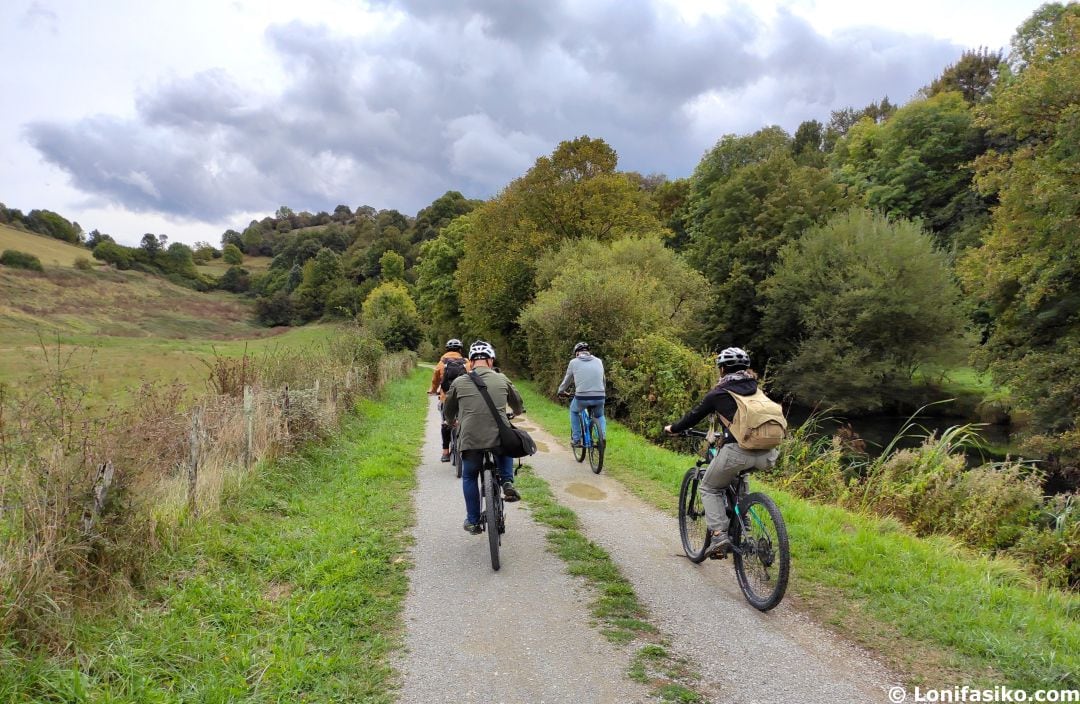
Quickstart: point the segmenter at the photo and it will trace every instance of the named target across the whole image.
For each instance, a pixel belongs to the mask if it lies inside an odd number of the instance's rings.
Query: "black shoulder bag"
[[[500,447],[497,454],[514,458],[518,458],[533,455],[536,451],[536,444],[526,431],[514,427],[503,413],[498,412],[488,392],[487,387],[476,372],[469,372],[469,376],[476,386],[489,408],[498,426]]]

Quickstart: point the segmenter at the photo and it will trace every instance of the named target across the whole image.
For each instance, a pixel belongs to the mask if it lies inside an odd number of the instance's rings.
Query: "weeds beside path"
[[[413,515],[410,499],[427,408],[425,369],[387,386],[381,401],[362,401],[335,441],[308,449],[298,457],[278,462],[224,509],[222,520],[200,525],[172,556],[164,557],[156,572],[164,576],[121,616],[101,617],[82,627],[70,663],[6,661],[0,648],[0,701],[136,701],[141,702],[392,701],[395,676],[388,655],[402,643],[400,607],[407,589],[407,547]]]

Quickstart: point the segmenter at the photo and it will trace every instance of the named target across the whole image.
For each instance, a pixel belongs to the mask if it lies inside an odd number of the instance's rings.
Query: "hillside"
[[[198,381],[207,372],[199,360],[215,353],[240,354],[246,346],[259,347],[287,338],[296,341],[320,336],[319,329],[298,329],[283,337],[280,330],[255,325],[250,301],[224,292],[199,293],[173,284],[164,279],[136,272],[107,269],[92,271],[47,267],[44,275],[0,267],[0,382],[13,381],[43,369],[45,359],[44,346],[64,357],[76,350],[72,363],[86,366],[96,394],[105,397],[139,379]]]
[[[73,267],[77,258],[83,258],[92,259],[90,251],[82,247],[49,237],[16,229],[0,223],[0,250],[13,249],[37,256],[44,266]]]

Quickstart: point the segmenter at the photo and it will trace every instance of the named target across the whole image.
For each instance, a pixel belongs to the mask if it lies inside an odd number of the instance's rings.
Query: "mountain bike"
[[[770,497],[760,492],[750,492],[748,475],[751,470],[745,470],[724,491],[734,565],[738,583],[747,601],[760,612],[770,610],[780,603],[786,590],[790,569],[790,549],[786,525],[778,507]],[[711,540],[698,488],[700,482],[717,450],[711,443],[682,480],[679,499],[679,523],[681,540],[687,557],[695,564],[705,559]],[[706,438],[707,433],[688,429],[683,436]]]
[[[479,475],[482,505],[479,526],[488,534],[488,539],[491,562],[493,570],[498,571],[501,567],[499,552],[502,534],[506,531],[506,522],[503,497],[495,463],[494,457],[491,451],[485,450]]]
[[[582,430],[582,441],[581,446],[572,448],[576,460],[581,464],[588,455],[591,470],[598,475],[602,471],[606,445],[606,439],[601,431],[600,425],[593,419],[590,409],[582,409],[579,413],[580,422]],[[572,399],[572,395],[562,394],[564,398]]]

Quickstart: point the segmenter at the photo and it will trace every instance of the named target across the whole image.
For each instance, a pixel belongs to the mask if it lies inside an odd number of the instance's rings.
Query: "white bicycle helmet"
[[[494,348],[490,343],[481,340],[477,340],[470,345],[469,354],[469,360],[480,359],[494,359],[496,356]]]
[[[730,367],[735,366],[746,367],[750,367],[750,358],[747,352],[741,348],[731,347],[723,350],[716,356],[716,363],[717,367]]]
[[[575,355],[581,351],[586,351],[590,350],[588,342],[581,341],[576,344],[573,349],[573,353]]]

